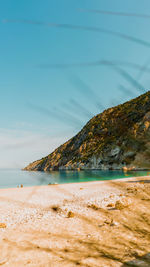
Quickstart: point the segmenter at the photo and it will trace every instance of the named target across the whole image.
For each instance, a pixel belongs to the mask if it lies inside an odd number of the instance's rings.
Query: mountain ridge
[[[107,109],[90,119],[84,127],[76,135],[53,151],[52,153],[47,156],[28,165],[24,170],[37,171],[66,170],[102,169],[102,170],[127,168],[132,169],[150,169],[150,90],[148,92],[136,98],[114,107]]]

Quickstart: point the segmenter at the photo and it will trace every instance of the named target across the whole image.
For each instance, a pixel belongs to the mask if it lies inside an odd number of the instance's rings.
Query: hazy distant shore
[[[146,255],[149,251],[150,213],[149,209],[150,193],[150,177],[144,177],[119,179],[111,181],[101,181],[54,185],[19,188],[0,189],[0,245],[1,249],[0,258],[0,265],[5,266],[75,266],[79,265],[84,266],[116,266],[123,266],[124,262]]]

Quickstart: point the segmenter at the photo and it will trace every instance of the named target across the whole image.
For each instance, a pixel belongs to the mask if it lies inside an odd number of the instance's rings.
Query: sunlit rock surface
[[[150,169],[150,90],[148,92],[130,101],[112,108],[110,108],[92,118],[83,128],[78,134],[64,144],[59,147],[49,155],[28,165],[24,170],[48,171],[53,170],[67,170],[98,169],[106,170],[111,169],[121,169],[125,167],[132,169]]]

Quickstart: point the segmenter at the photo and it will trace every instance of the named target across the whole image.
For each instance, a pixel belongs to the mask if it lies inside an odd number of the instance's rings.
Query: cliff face
[[[68,169],[66,170],[75,169],[121,169],[125,166],[138,169],[150,169],[150,90],[149,92],[123,104],[106,110],[102,113],[92,118],[83,128],[78,134],[55,150],[55,151],[46,157],[32,163],[28,165],[25,169],[26,170],[46,171]]]

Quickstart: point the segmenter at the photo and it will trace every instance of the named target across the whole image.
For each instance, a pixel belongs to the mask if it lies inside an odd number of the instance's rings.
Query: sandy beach
[[[141,177],[137,178],[130,178],[119,180],[82,183],[21,188],[5,189],[0,189],[0,265],[13,267],[18,266],[34,266],[39,267],[56,266],[92,266],[96,267],[123,266],[150,266],[150,257],[148,253],[150,252],[150,211],[149,207],[150,199],[150,177]],[[135,265],[140,263],[142,265]]]

